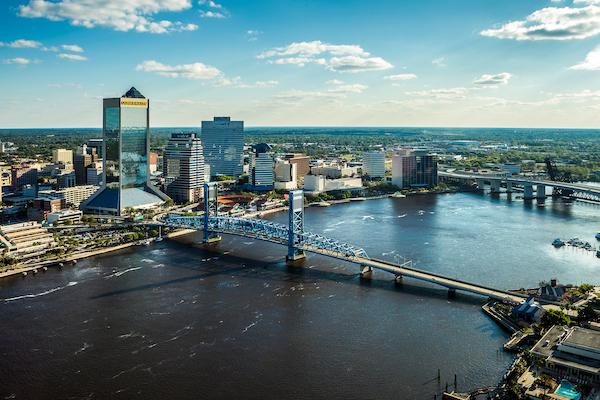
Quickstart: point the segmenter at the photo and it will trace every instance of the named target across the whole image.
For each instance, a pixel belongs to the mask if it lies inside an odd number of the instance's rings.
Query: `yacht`
[[[404,198],[407,196],[405,195],[400,192],[396,192],[391,195],[392,198]]]

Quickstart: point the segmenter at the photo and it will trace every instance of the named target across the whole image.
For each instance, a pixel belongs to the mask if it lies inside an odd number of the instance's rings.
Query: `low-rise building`
[[[552,326],[531,350],[531,354],[539,360],[541,372],[559,379],[565,379],[580,384],[589,385],[596,388],[600,386],[600,332],[580,327],[572,327]]]
[[[524,321],[528,323],[538,322],[543,314],[544,310],[541,306],[535,299],[532,295],[529,298],[513,308],[512,311],[513,317],[518,320]]]
[[[83,214],[81,210],[62,210],[51,213],[47,215],[47,223],[50,224],[62,225],[65,224],[76,224],[81,222],[81,218]]]
[[[97,191],[100,187],[93,185],[81,185],[79,186],[65,188],[57,190],[40,191],[39,195],[49,198],[64,199],[66,205],[68,206],[79,207],[81,203],[87,199]]]
[[[28,222],[0,226],[0,242],[7,251],[7,255],[21,260],[44,254],[49,249],[55,245],[54,236],[50,233],[37,222]]]
[[[339,191],[348,191],[362,190],[363,188],[361,178],[351,178],[329,179],[322,175],[306,175],[304,178],[304,191],[310,194],[316,194],[324,192]]]

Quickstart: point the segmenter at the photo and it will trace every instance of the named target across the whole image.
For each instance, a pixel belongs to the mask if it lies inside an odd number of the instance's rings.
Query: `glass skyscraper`
[[[103,103],[103,188],[84,203],[81,208],[94,212],[121,215],[126,208],[149,208],[161,204],[168,197],[150,184],[150,178],[148,158],[149,154],[149,100],[133,87],[120,98],[104,98]]]
[[[213,121],[202,121],[201,138],[204,149],[204,156],[206,164],[210,165],[210,171],[212,176],[216,176],[220,175],[237,177],[242,174],[243,164],[244,130],[243,121],[233,121],[228,117],[214,117]]]
[[[165,180],[164,189],[169,196],[176,202],[184,203],[187,202],[196,202],[201,200],[203,195],[203,188],[205,175],[203,150],[201,140],[197,137],[195,133],[173,133],[165,149],[163,160],[163,175]]]

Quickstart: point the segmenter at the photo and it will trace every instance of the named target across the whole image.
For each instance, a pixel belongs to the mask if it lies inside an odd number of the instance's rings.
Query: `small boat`
[[[158,237],[154,240],[157,242],[159,242],[163,240],[163,237]]]
[[[552,243],[552,244],[555,248],[559,248],[565,246],[565,242],[563,242],[560,238],[556,238]]]
[[[597,234],[596,232],[595,238],[598,240],[600,240],[600,232],[598,232]]]
[[[331,204],[330,203],[325,201],[320,201],[322,202],[318,202],[316,205],[320,207],[329,207]]]
[[[389,197],[396,198],[404,198],[407,196],[400,192],[396,192],[394,193]]]

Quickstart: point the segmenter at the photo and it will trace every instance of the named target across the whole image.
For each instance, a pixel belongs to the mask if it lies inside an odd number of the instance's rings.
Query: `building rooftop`
[[[579,347],[584,347],[594,349],[600,353],[600,332],[595,331],[578,327],[574,327],[561,343],[568,346]]]
[[[131,87],[122,97],[129,98],[145,98],[135,87]]]

